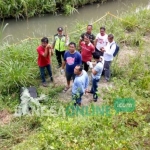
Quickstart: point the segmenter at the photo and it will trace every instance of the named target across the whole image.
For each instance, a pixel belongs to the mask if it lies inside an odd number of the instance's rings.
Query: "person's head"
[[[41,45],[44,47],[46,47],[49,41],[47,37],[43,37],[41,40]]]
[[[69,45],[69,49],[70,53],[74,53],[76,49],[76,43],[72,42],[70,42]]]
[[[101,56],[97,53],[94,53],[93,56],[94,60],[97,62],[101,60],[100,57]]]
[[[76,75],[80,75],[82,73],[83,67],[82,65],[77,65],[74,69],[74,74]]]
[[[104,36],[105,34],[105,29],[106,31],[105,27],[100,27],[100,32],[101,36]]]
[[[108,41],[111,43],[114,39],[114,38],[113,34],[109,34],[108,37]]]
[[[87,28],[87,33],[90,34],[91,34],[92,30],[92,25],[88,25]]]
[[[84,36],[84,40],[85,44],[89,44],[90,42],[89,35],[85,34]]]
[[[59,35],[62,35],[63,31],[63,28],[62,27],[58,27],[58,29],[57,30]]]

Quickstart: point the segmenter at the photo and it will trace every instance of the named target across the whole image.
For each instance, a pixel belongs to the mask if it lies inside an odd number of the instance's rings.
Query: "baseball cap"
[[[63,29],[64,28],[60,27],[56,30],[59,31],[63,31]]]

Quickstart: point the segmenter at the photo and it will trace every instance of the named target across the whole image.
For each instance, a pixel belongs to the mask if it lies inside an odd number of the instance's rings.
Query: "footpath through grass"
[[[39,43],[39,41],[28,41],[15,46],[5,47],[5,49],[0,51],[0,87],[1,91],[0,100],[0,113],[6,111],[10,114],[14,113],[15,108],[18,103],[18,93],[21,86],[35,85],[38,89],[38,93],[44,93],[49,96],[49,100],[41,104],[42,106],[46,106],[48,111],[51,108],[53,108],[49,116],[24,116],[20,118],[12,118],[8,124],[1,125],[0,130],[0,149],[29,150],[48,150],[52,149],[57,150],[107,150],[118,150],[122,149],[127,150],[129,149],[134,150],[149,150],[150,144],[150,60],[149,50],[150,42],[150,25],[149,21],[150,17],[150,10],[141,10],[136,13],[133,11],[122,14],[122,18],[127,21],[128,22],[122,22],[113,18],[108,17],[104,20],[94,26],[94,34],[98,33],[100,26],[105,25],[108,33],[114,33],[116,41],[120,44],[121,49],[119,55],[123,55],[122,59],[115,58],[112,67],[113,74],[111,82],[114,84],[113,88],[103,90],[103,106],[110,106],[110,115],[100,112],[96,115],[90,116],[66,116],[64,112],[66,112],[68,107],[73,104],[64,104],[59,101],[58,93],[60,93],[63,87],[52,85],[46,90],[39,88],[40,81],[39,76],[39,71],[36,62],[37,55],[35,50]],[[135,111],[130,113],[122,113],[116,114],[114,107],[114,100],[117,98],[131,98],[135,100],[136,104]],[[78,42],[80,33],[78,32],[71,37],[71,40]],[[56,76],[57,74],[56,63],[55,57],[53,57],[53,71]],[[86,23],[78,23],[74,29],[79,29],[86,25]],[[132,51],[133,56],[129,56],[126,52],[130,53]],[[88,106],[91,113],[92,104]],[[141,27],[134,27],[137,25]],[[5,118],[2,115],[1,118]]]

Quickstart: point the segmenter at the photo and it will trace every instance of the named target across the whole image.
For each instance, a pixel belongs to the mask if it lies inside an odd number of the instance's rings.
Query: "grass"
[[[66,14],[68,15],[78,11],[77,10],[76,7],[77,7],[90,3],[97,2],[101,2],[98,0],[61,0],[29,0],[5,1],[0,0],[0,18],[4,19],[5,18],[17,18],[15,19],[24,18],[28,18],[37,15],[39,15],[47,13],[51,13],[56,14],[60,11],[62,11]]]
[[[6,46],[4,50],[1,50],[0,57],[0,76],[1,80],[0,83],[0,89],[2,89],[0,99],[0,111],[5,109],[12,113],[13,113],[19,97],[17,90],[22,86],[36,85],[39,93],[43,93],[49,96],[49,100],[40,104],[46,106],[48,111],[53,106],[53,113],[47,117],[45,116],[24,116],[20,118],[14,118],[10,123],[0,128],[0,142],[2,143],[0,149],[29,150],[40,149],[47,150],[52,149],[57,150],[62,149],[71,150],[69,149],[80,150],[100,150],[98,149],[107,150],[118,150],[122,149],[127,150],[149,150],[150,144],[150,83],[150,63],[149,48],[150,44],[149,40],[145,41],[145,36],[149,38],[150,23],[146,20],[150,18],[150,10],[142,10],[135,15],[135,10],[125,13],[119,16],[126,22],[117,20],[111,17],[107,17],[107,22],[104,20],[94,25],[94,31],[95,35],[99,30],[100,26],[105,25],[108,33],[114,33],[115,39],[120,45],[121,48],[119,56],[113,61],[112,68],[113,73],[112,80],[114,86],[110,89],[104,89],[103,94],[104,106],[110,106],[110,116],[101,115],[95,116],[81,116],[69,117],[65,116],[63,112],[70,103],[65,104],[59,101],[59,94],[64,86],[52,86],[46,90],[38,87],[39,81],[39,71],[36,63],[37,53],[35,50],[40,41],[35,40],[22,43],[16,46]],[[136,108],[134,112],[130,113],[123,113],[116,114],[114,107],[114,102],[116,98],[133,98],[136,103]],[[71,36],[71,40],[77,42],[81,33],[82,32],[78,32]],[[76,23],[75,30],[80,29],[86,25],[86,23]],[[53,70],[54,74],[57,73],[56,66],[56,60],[53,56]],[[126,55],[121,59],[118,57],[122,54]],[[133,24],[128,23],[132,20],[133,17]],[[127,55],[132,51],[133,55]]]

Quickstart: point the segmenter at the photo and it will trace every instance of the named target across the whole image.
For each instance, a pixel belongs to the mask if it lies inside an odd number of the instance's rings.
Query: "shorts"
[[[66,72],[66,77],[67,81],[71,81],[73,79],[74,81],[75,77],[75,74],[74,73],[70,73]]]

